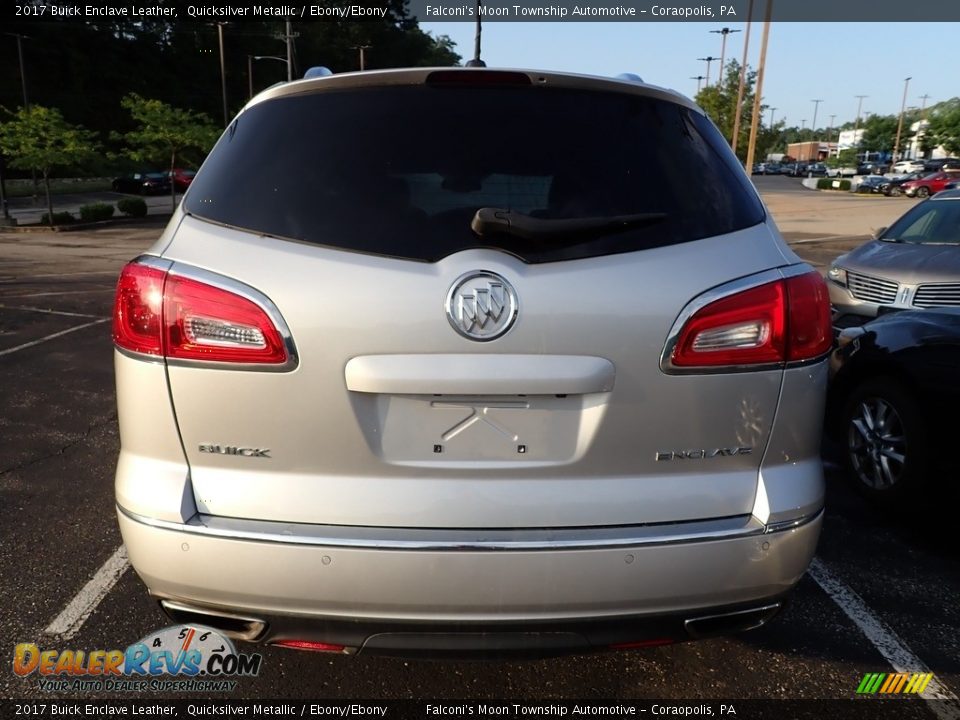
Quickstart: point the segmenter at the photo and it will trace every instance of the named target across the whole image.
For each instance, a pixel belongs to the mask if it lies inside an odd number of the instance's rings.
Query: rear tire
[[[902,192],[899,186],[891,186],[887,194],[892,197],[899,197],[902,193]]]
[[[878,503],[887,507],[919,500],[929,460],[926,428],[920,408],[913,396],[898,380],[890,377],[874,377],[864,381],[854,388],[844,405],[843,424],[843,438],[848,477],[859,493]]]

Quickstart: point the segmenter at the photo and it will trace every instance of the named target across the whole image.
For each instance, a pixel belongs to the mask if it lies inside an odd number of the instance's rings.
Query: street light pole
[[[858,133],[863,99],[870,96],[864,95],[855,95],[858,99],[858,108],[856,117],[855,122],[855,126],[853,142],[855,148],[859,147]]]
[[[775,107],[770,107],[770,117],[769,126],[772,130],[773,126],[774,111],[779,108]]]
[[[830,126],[829,126],[827,139],[828,145],[828,156],[829,154],[829,145],[832,140],[832,131],[836,115],[832,114],[830,117]]]
[[[370,48],[370,45],[362,45],[358,46],[354,46],[353,48],[359,51],[360,68],[361,72],[365,70],[365,50]]]
[[[705,76],[699,75],[697,76],[691,76],[690,80],[691,79],[694,79],[698,81],[697,92],[698,95],[701,89],[701,83]]]
[[[22,39],[30,39],[29,36],[22,35],[14,33],[5,33],[16,38],[17,44],[18,57],[21,80],[24,110],[28,110],[30,106],[28,97],[26,76],[25,75],[25,65],[22,44]],[[31,169],[31,173],[33,192],[33,200],[36,204],[39,194],[37,173],[35,169]],[[4,186],[4,203],[6,203],[5,190]],[[0,183],[5,183],[5,180],[0,179]],[[5,217],[8,217],[4,209]]]
[[[18,57],[22,88],[23,102],[25,108],[29,108],[29,104],[27,88],[27,83],[25,75],[25,67],[22,44],[22,39],[29,39],[28,36],[12,33],[6,33],[16,38],[17,44]]]
[[[218,21],[217,25],[219,48],[219,53],[221,80],[224,126],[226,127],[229,123],[225,71],[224,43],[223,36],[223,27],[224,23]]]
[[[704,58],[697,58],[701,61],[706,61],[707,65],[706,70],[706,78],[705,87],[709,87],[709,83],[711,62],[719,59],[708,55],[708,57]]]
[[[724,68],[725,48],[728,34],[741,31],[725,27],[720,30],[716,30],[710,31],[711,33],[720,34],[722,35],[722,43],[720,61],[720,66],[718,86],[722,87],[724,79]]]
[[[288,76],[289,74],[289,67],[288,60],[279,56],[268,56],[248,55],[248,73],[250,77],[250,94],[252,99],[253,92],[252,71],[252,61],[254,60],[258,61],[263,60],[273,60],[287,64],[288,64]]]
[[[824,101],[821,99],[814,99],[810,101],[815,104],[815,108],[814,112],[812,125],[811,128],[815,136],[816,132],[816,122],[819,104]]]
[[[900,159],[898,156],[904,115],[906,104],[907,94],[909,83],[911,76],[904,79],[904,89],[901,108],[893,153],[892,159],[894,163]]]

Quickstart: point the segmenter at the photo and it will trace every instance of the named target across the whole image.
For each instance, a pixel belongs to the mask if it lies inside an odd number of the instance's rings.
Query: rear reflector
[[[245,364],[284,364],[289,357],[282,336],[265,310],[247,297],[195,279],[169,274],[163,270],[135,262],[127,265],[121,273],[114,306],[113,329],[114,342],[120,348],[134,352],[180,359]]]
[[[714,301],[693,314],[682,327],[671,356],[672,365],[680,367],[709,367],[775,364],[813,359],[827,352],[832,344],[829,297],[825,282],[816,270],[805,274],[763,284]]]
[[[284,640],[271,643],[273,645],[293,649],[309,651],[322,652],[346,653],[346,646],[342,645],[311,641],[291,640]]]

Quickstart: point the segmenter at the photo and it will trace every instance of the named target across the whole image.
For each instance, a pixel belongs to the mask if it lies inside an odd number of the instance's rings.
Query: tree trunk
[[[43,177],[47,203],[49,225],[54,226],[54,217],[52,199],[49,177],[49,171],[46,169],[43,170]]]

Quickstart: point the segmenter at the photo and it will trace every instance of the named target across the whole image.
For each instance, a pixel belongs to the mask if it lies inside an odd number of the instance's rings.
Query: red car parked
[[[169,174],[173,182],[175,190],[179,192],[185,191],[192,181],[194,176],[196,175],[196,171],[194,170],[179,168],[174,168]]]
[[[954,171],[946,171],[929,174],[922,178],[903,183],[900,187],[901,191],[908,196],[924,198],[941,191],[947,183],[960,179],[960,172]]]

